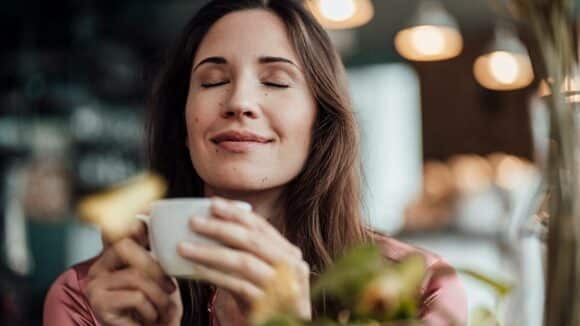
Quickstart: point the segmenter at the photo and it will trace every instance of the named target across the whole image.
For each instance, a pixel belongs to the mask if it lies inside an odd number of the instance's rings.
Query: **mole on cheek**
[[[199,123],[199,118],[195,117],[194,120],[195,123]]]

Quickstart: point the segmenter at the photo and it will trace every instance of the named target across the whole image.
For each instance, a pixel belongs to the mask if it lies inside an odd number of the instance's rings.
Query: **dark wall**
[[[463,53],[458,57],[447,61],[413,64],[419,74],[422,98],[423,147],[425,159],[445,159],[454,154],[464,153],[487,154],[500,151],[532,159],[532,147],[528,108],[529,98],[536,89],[536,82],[524,89],[506,92],[498,92],[485,89],[477,83],[472,71],[473,64],[478,56],[483,53],[492,35],[491,29],[467,35]],[[533,55],[533,61],[537,61]]]

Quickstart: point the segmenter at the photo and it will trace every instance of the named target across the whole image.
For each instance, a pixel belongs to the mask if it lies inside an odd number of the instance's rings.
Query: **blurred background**
[[[537,97],[542,68],[538,64],[537,51],[527,31],[511,21],[486,0],[398,1],[314,0],[307,4],[327,28],[347,67],[355,109],[361,125],[367,215],[373,227],[440,254],[454,266],[475,270],[508,282],[517,277],[507,239],[514,219],[527,213],[518,211],[519,203],[537,190],[538,168],[544,155],[547,125],[543,104]],[[143,136],[146,103],[152,80],[161,58],[187,20],[205,1],[163,0],[112,0],[7,1],[1,6],[0,101],[0,325],[40,325],[44,295],[55,278],[67,267],[97,254],[102,247],[98,230],[78,217],[74,208],[79,198],[109,187],[143,171],[147,167]],[[481,306],[498,307],[499,297],[488,287],[462,274],[472,311]],[[540,76],[531,75],[531,66]]]

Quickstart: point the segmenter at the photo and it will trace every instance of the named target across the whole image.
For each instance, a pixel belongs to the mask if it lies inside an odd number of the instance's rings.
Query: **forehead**
[[[297,63],[297,57],[289,38],[284,22],[276,15],[268,11],[260,9],[254,9],[234,12],[226,15],[217,21],[210,29],[202,41],[194,58],[194,63],[208,56],[222,56],[229,60],[249,58],[256,58],[262,56],[280,56],[285,57]]]

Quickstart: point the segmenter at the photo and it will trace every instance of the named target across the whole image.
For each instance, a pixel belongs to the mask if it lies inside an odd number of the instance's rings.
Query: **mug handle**
[[[144,222],[146,226],[148,231],[149,245],[150,249],[148,251],[152,256],[154,259],[158,259],[157,258],[155,254],[154,245],[152,240],[151,231],[151,216],[146,214],[139,213],[135,215],[135,218]]]

